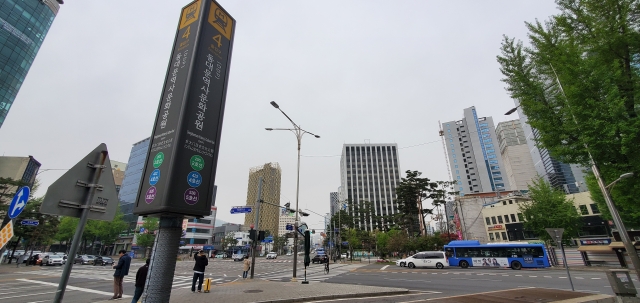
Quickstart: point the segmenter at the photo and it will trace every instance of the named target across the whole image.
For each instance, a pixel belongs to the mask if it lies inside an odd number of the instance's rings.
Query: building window
[[[598,208],[597,204],[590,204],[591,209],[593,214],[599,214],[600,212]]]
[[[509,204],[513,204],[513,200],[509,200]]]
[[[507,240],[507,236],[506,232],[501,232],[502,238],[503,240],[507,241],[508,239]]]
[[[581,215],[589,215],[588,210],[586,205],[579,205],[579,207]]]
[[[496,217],[494,216],[495,217],[491,217],[491,220],[494,225],[497,224]]]
[[[498,219],[498,223],[503,224],[504,223],[502,219],[502,216],[498,216],[497,219]]]
[[[490,219],[491,218],[487,217],[485,218],[486,222],[487,225],[491,225]]]
[[[509,216],[508,215],[504,215],[504,218],[506,223],[510,223]]]
[[[510,214],[511,220],[513,222],[517,222],[516,219],[515,215],[514,214]]]
[[[493,241],[494,241],[494,237],[493,233],[489,233],[490,240]]]

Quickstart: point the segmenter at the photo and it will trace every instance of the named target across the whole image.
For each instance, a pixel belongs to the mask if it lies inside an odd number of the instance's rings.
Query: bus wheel
[[[513,261],[511,264],[511,268],[514,270],[520,270],[522,267],[521,263],[517,261]]]
[[[439,261],[436,265],[436,268],[439,269],[443,269],[444,267],[445,266],[441,263]]]
[[[408,267],[414,269],[412,268],[416,268],[415,267],[414,263],[410,263],[409,262]]]
[[[468,262],[463,260],[464,261],[460,261],[459,264],[461,268],[467,268],[469,267],[469,263]]]

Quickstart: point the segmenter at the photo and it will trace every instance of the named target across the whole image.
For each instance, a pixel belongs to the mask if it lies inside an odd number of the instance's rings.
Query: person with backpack
[[[136,274],[135,286],[135,290],[133,298],[131,303],[137,303],[144,291],[144,288],[148,272],[149,265],[150,263],[150,259],[147,259],[145,265],[139,268]]]
[[[194,270],[194,274],[192,284],[191,291],[195,293],[195,289],[196,281],[198,281],[198,293],[202,292],[202,286],[204,278],[205,267],[208,266],[208,259],[205,254],[203,250],[200,250],[198,255],[194,255],[195,263],[193,270]]]

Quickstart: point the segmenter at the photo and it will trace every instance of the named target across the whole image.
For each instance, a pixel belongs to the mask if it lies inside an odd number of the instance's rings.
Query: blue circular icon
[[[154,186],[159,181],[161,173],[160,175],[160,169],[155,169],[151,174],[149,180],[150,185]]]
[[[201,174],[195,171],[190,172],[187,179],[188,184],[192,187],[196,187],[200,186],[202,182],[202,179]]]

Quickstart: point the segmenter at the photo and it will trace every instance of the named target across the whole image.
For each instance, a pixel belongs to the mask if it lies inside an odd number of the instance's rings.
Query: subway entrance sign
[[[152,132],[150,146],[134,211],[138,215],[176,214],[194,217],[210,216],[214,192],[214,182],[216,173],[233,40],[236,22],[218,3],[212,0],[195,0],[182,9],[166,76]]]

